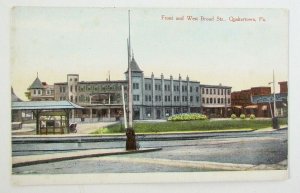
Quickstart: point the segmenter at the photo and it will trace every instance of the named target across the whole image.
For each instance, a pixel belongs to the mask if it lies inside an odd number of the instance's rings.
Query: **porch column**
[[[75,120],[75,110],[73,108],[71,112],[72,114],[72,121],[74,124]]]
[[[35,114],[36,120],[36,134],[40,134],[40,125],[39,121],[40,117],[40,111],[38,110],[34,111],[33,112],[34,116]]]
[[[93,119],[92,114],[92,108],[88,109],[90,110],[90,122],[92,122],[92,117]]]
[[[111,110],[109,106],[108,109],[108,118],[110,122],[110,118],[111,116],[110,115],[111,111],[109,110]]]

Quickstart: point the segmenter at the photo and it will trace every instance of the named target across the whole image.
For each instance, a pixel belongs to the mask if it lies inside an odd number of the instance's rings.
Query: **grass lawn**
[[[272,125],[271,119],[267,120],[261,120],[258,119],[254,120],[221,120],[217,121],[207,120],[183,121],[154,122],[152,123],[134,123],[134,128],[136,133],[149,133],[172,132],[208,132],[219,131],[254,130],[271,127]],[[125,133],[123,125],[119,124],[115,124],[110,126],[106,128],[99,129],[91,134],[104,134]],[[279,120],[281,125],[287,124],[287,118]]]

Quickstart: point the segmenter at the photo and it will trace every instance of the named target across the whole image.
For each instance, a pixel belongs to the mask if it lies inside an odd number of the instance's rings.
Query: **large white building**
[[[159,78],[155,77],[152,72],[151,77],[145,77],[143,71],[139,67],[133,56],[131,64],[132,77],[133,111],[133,119],[163,119],[174,114],[194,112],[200,112],[201,101],[200,100],[200,82],[196,81],[191,81],[188,76],[184,79],[179,75],[178,79],[174,79],[172,75],[167,79],[162,73]],[[128,72],[129,71],[125,72],[126,80],[128,80]]]

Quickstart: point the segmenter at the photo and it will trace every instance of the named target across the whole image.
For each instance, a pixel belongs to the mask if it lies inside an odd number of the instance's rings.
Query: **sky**
[[[171,74],[176,80],[180,74],[184,78],[189,75],[190,80],[196,80],[203,84],[232,86],[232,90],[236,91],[257,86],[267,86],[272,80],[272,73],[274,68],[276,82],[288,80],[288,12],[283,9],[148,9],[131,9],[131,44],[135,59],[146,77],[150,77],[152,72],[159,78],[162,72],[167,79]],[[58,82],[66,82],[67,74],[78,73],[80,81],[88,81],[107,80],[109,72],[111,80],[122,80],[127,67],[128,10],[124,8],[84,8],[16,7],[11,10],[11,32],[10,36],[11,46],[11,83],[17,96],[26,100],[25,93],[38,74],[41,81],[51,84]],[[233,22],[232,18],[247,18],[249,21],[239,21]],[[188,20],[188,16],[193,16],[194,20]],[[176,21],[177,17],[185,19]],[[223,17],[223,21],[216,20]],[[279,90],[278,84],[275,90]],[[170,16],[174,20],[169,20]],[[201,21],[201,17],[206,19]]]

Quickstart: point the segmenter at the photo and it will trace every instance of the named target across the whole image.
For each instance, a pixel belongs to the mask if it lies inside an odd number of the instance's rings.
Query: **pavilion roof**
[[[27,101],[25,102],[12,102],[12,110],[49,110],[66,109],[77,109],[84,108],[80,106],[69,101]]]

